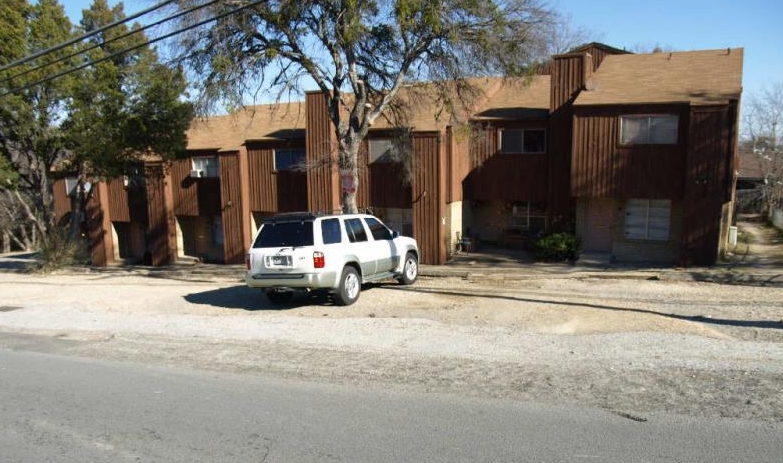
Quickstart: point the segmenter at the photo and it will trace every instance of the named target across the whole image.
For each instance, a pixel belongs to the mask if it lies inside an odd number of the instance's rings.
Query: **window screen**
[[[289,170],[304,163],[305,159],[305,150],[301,148],[294,149],[275,149],[275,158],[274,160],[275,164],[274,169],[280,171]]]
[[[543,129],[506,129],[501,131],[500,139],[501,153],[542,153],[546,151],[546,131]]]
[[[625,216],[625,237],[628,239],[639,240],[662,241],[668,241],[670,232],[671,202],[667,200],[631,199],[627,201]]]
[[[678,129],[679,119],[677,115],[646,115],[644,116],[623,116],[621,119],[621,144],[625,145],[632,144],[676,144],[678,140]]]

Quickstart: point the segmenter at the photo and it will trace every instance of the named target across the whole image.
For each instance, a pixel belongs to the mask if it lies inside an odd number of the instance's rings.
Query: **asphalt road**
[[[0,349],[0,460],[4,462],[334,462],[341,461],[374,462],[424,461],[429,462],[485,461],[600,462],[777,462],[783,452],[783,429],[779,423],[687,418],[668,415],[651,415],[643,422],[595,409],[563,408],[500,400],[484,401],[457,396],[296,382],[249,375],[239,375],[78,358],[52,353]]]

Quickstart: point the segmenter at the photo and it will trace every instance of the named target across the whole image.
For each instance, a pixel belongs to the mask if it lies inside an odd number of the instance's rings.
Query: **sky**
[[[591,32],[591,41],[601,42],[614,47],[634,51],[650,51],[657,46],[667,51],[682,51],[744,47],[743,95],[757,94],[774,83],[783,81],[783,0],[659,0],[651,1],[629,0],[547,0],[549,5],[569,16],[573,25]],[[73,23],[78,23],[83,9],[88,8],[92,0],[60,0]],[[127,16],[159,3],[159,0],[129,0],[124,3]],[[117,0],[109,0],[110,5],[116,4]]]

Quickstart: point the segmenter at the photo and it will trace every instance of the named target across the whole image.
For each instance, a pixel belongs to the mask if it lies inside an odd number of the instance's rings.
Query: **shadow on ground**
[[[271,311],[287,310],[312,305],[324,305],[329,306],[334,304],[330,296],[322,293],[312,292],[296,292],[291,300],[285,303],[274,304],[269,301],[262,290],[250,288],[244,284],[212,290],[189,294],[183,297],[187,301],[194,304],[208,305],[221,308],[254,311],[264,310]]]

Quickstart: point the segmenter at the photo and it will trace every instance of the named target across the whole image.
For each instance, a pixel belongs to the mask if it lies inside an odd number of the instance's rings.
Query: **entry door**
[[[588,201],[585,218],[585,230],[583,246],[584,251],[599,252],[611,252],[612,248],[612,229],[614,220],[615,200],[608,198],[593,198]]]

